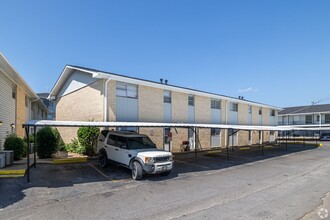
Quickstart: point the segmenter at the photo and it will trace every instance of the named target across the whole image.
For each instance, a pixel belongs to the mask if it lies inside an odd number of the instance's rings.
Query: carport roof
[[[241,125],[209,124],[175,123],[167,123],[145,122],[102,122],[80,121],[63,121],[41,120],[33,120],[24,124],[23,127],[33,126],[40,127],[46,126],[59,127],[163,127],[186,128],[194,127],[199,128],[207,128],[230,129],[238,130],[271,131],[278,131],[301,130],[322,130],[326,128],[329,129],[330,125],[322,125],[325,126],[321,128],[319,127],[311,127],[307,128],[292,126],[263,126]]]

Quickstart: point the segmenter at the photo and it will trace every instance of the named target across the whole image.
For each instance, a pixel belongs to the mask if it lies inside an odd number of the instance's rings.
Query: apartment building
[[[47,108],[42,102],[37,95],[29,86],[15,69],[11,65],[0,52],[0,150],[2,149],[6,136],[13,133],[17,134],[20,138],[25,136],[25,132],[22,126],[26,121],[34,119],[45,119],[47,116]]]
[[[50,93],[50,98],[56,101],[56,120],[81,121],[95,120],[93,121],[146,122],[198,123],[254,125],[268,125],[276,126],[279,108],[268,105],[222,95],[171,85],[166,81],[155,82],[77,66],[68,66],[64,69]],[[197,143],[193,142],[195,134],[192,130],[180,128],[175,129],[165,128],[139,128],[137,132],[147,134],[159,147],[166,150],[177,151],[182,150],[182,142],[189,142],[189,148],[193,149],[197,144],[199,149],[207,149],[213,147],[225,147],[227,130],[215,129],[198,129],[197,136]],[[257,132],[240,131],[230,138],[230,145],[248,145],[258,143],[259,137]],[[59,128],[64,141],[68,142],[76,136],[76,128]],[[273,132],[265,131],[263,139],[267,141],[275,141],[277,135]],[[137,130],[137,128],[116,128],[123,129]]]
[[[287,107],[278,113],[278,124],[281,125],[302,125],[300,126],[309,125],[315,125],[330,124],[330,104],[323,104],[321,105],[299,106],[291,107]],[[299,135],[316,136],[320,134],[318,131],[298,132],[298,131],[292,134],[297,135]]]

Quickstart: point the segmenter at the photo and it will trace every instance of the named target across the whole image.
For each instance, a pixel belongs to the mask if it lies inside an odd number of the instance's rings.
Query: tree
[[[85,151],[84,154],[92,156],[94,152],[93,145],[94,147],[98,136],[100,132],[100,129],[96,127],[80,127],[77,132],[78,140],[81,146],[84,147]]]

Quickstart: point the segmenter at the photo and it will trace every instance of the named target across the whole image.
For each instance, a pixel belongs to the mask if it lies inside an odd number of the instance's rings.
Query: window
[[[238,110],[238,103],[230,103],[230,111],[234,111],[237,112]]]
[[[220,134],[220,129],[216,128],[211,128],[211,136],[219,136]]]
[[[275,116],[275,110],[270,110],[270,116]]]
[[[249,131],[248,134],[248,140],[251,141],[252,139],[252,131]]]
[[[306,115],[305,120],[305,124],[312,124],[312,115]]]
[[[219,100],[213,100],[212,98],[211,103],[211,108],[214,109],[221,109],[221,101]]]
[[[138,96],[137,91],[137,87],[136,85],[120,83],[117,83],[116,88],[116,95],[122,97],[137,98]]]
[[[259,111],[259,115],[262,115],[262,108],[260,108]]]
[[[29,97],[25,96],[25,106],[28,107],[28,98]]]
[[[12,98],[15,99],[16,99],[16,86],[13,86],[12,89]]]
[[[252,114],[252,108],[251,104],[248,108],[248,113],[251,114]]]
[[[330,114],[325,114],[325,123],[328,124],[330,123]]]
[[[109,130],[102,130],[100,133],[99,137],[98,138],[99,141],[104,142],[106,137],[109,132]]]
[[[171,103],[171,91],[166,91],[165,89],[164,94],[164,103]]]
[[[190,106],[194,106],[194,96],[193,95],[189,95],[188,98],[188,105]]]

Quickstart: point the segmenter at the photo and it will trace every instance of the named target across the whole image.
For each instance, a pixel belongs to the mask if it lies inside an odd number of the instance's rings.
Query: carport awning
[[[207,124],[185,123],[166,123],[144,122],[105,122],[83,121],[64,121],[42,120],[33,120],[29,121],[22,126],[26,127],[31,126],[41,127],[45,126],[60,127],[166,127],[187,128],[191,127],[202,128],[212,128],[227,129],[244,130],[267,131],[281,131],[302,130],[329,130],[330,127],[314,127],[304,128],[292,126],[257,126],[243,125]]]

